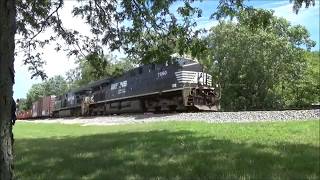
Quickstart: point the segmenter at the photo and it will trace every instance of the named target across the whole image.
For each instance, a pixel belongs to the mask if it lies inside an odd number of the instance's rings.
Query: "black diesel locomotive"
[[[141,66],[131,70],[116,78],[110,78],[97,81],[86,86],[69,92],[62,96],[56,97],[55,102],[55,107],[53,113],[53,117],[68,116],[93,115],[118,114],[122,113],[145,112],[174,111],[201,110],[208,110],[215,111],[219,110],[219,95],[216,89],[212,85],[212,79],[211,75],[204,73],[201,65],[194,61],[183,58],[179,58],[172,62],[164,64],[153,64]]]

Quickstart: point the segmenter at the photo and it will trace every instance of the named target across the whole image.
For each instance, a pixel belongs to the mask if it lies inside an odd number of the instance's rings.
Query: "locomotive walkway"
[[[315,119],[319,120],[320,116],[320,109],[315,109],[313,110],[297,110],[275,111],[256,111],[234,112],[209,112],[187,113],[180,113],[158,114],[147,113],[141,114],[136,114],[114,115],[108,116],[86,117],[65,118],[49,119],[34,120],[30,120],[27,122],[40,123],[56,123],[71,124],[94,125],[114,125],[129,124],[144,123],[164,121],[198,121],[212,123],[226,123],[235,122],[239,123],[250,122],[259,122],[282,121],[297,121]]]

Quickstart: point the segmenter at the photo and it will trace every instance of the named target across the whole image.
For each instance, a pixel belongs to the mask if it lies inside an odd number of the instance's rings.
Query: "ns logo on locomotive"
[[[144,65],[129,71],[118,77],[104,79],[91,83],[86,86],[71,91],[61,96],[58,96],[53,99],[54,104],[50,114],[52,117],[98,115],[127,113],[173,111],[194,111],[198,110],[207,111],[218,111],[220,98],[218,90],[212,86],[212,76],[203,72],[202,66],[197,62],[190,59],[182,58],[177,58],[173,61],[165,64],[154,64]]]

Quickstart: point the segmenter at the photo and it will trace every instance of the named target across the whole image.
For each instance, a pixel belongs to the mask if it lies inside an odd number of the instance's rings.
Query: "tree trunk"
[[[13,91],[12,89],[14,81],[14,52],[15,44],[14,40],[15,30],[15,19],[16,15],[15,4],[15,0],[0,0],[0,180],[8,180],[13,179],[13,138],[12,134],[11,113],[11,108]]]

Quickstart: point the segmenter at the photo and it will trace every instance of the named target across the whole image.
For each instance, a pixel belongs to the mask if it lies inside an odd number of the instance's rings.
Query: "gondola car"
[[[118,77],[103,79],[92,83],[86,86],[69,92],[61,96],[56,97],[55,102],[55,107],[53,111],[53,116],[58,117],[69,116],[92,115],[118,114],[122,113],[145,112],[177,111],[198,110],[206,110],[215,111],[219,110],[219,94],[216,88],[212,86],[212,76],[203,72],[203,68],[199,63],[189,59],[181,58],[177,58],[176,60],[162,64],[151,64],[138,67],[129,71]]]

